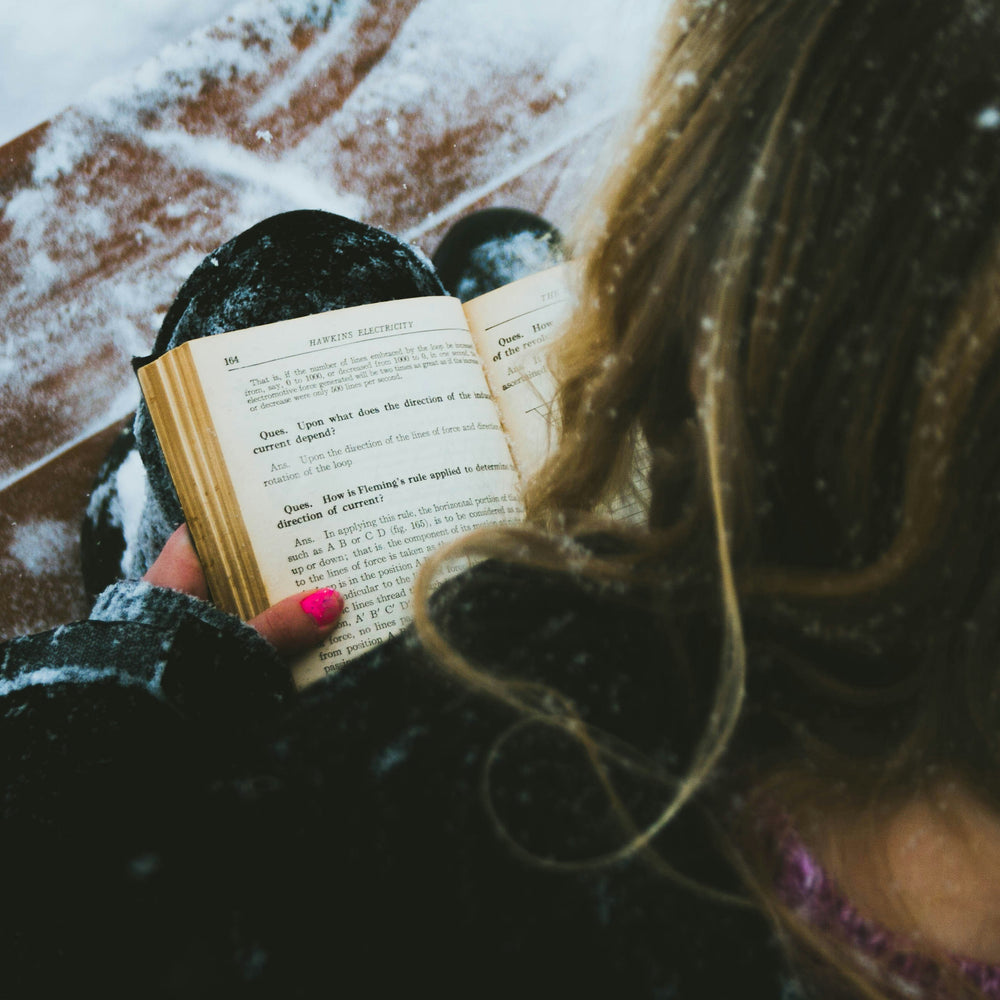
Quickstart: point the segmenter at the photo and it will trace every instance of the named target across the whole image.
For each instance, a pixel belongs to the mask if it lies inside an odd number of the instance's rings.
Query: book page
[[[481,359],[523,483],[527,481],[542,463],[549,451],[556,432],[553,407],[556,385],[546,365],[546,351],[561,330],[573,304],[570,282],[572,264],[565,263],[519,280],[467,302],[464,307],[477,351]]]
[[[330,585],[345,593],[346,607],[341,623],[324,645],[295,668],[296,683],[304,684],[402,629],[410,618],[410,588],[419,562],[444,542],[481,525],[517,521],[523,517],[516,471],[458,300],[434,297],[397,301],[330,312],[190,342],[217,436],[271,603],[295,592]]]
[[[556,383],[546,364],[547,350],[564,329],[574,303],[574,263],[567,262],[507,285],[465,303],[465,313],[518,468],[523,486],[544,461],[554,444],[557,433]],[[609,517],[638,525],[645,523],[648,513],[648,456],[641,448],[633,478],[622,493],[600,509]]]

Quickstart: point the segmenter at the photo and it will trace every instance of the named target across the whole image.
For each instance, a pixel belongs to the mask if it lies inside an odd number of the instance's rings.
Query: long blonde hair
[[[424,568],[417,591],[424,595],[443,561],[461,551],[568,569],[564,536],[593,526],[594,513],[636,471],[636,447],[649,449],[647,529],[630,535],[627,555],[582,561],[575,571],[627,580],[660,580],[662,601],[713,616],[720,636],[717,677],[698,752],[659,822],[631,842],[639,848],[696,793],[736,744],[760,786],[820,803],[840,786],[860,804],[921,787],[929,768],[951,767],[1000,804],[1000,613],[1000,188],[1000,13],[993,4],[915,0],[901,9],[887,0],[696,0],[675,9],[629,141],[579,243],[587,264],[579,308],[553,362],[559,381],[560,444],[528,493],[529,525],[460,543]],[[781,910],[755,846],[738,845],[736,862],[760,904],[813,951],[834,961],[852,990],[882,994],[844,958]],[[483,676],[448,647],[419,599],[417,628],[440,661],[529,712],[545,700]]]

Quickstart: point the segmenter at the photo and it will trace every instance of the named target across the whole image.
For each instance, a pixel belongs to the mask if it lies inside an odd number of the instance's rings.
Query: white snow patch
[[[83,156],[90,152],[93,145],[90,124],[75,113],[70,111],[53,122],[44,142],[34,153],[33,183],[39,186],[70,174]]]
[[[164,206],[163,211],[166,218],[171,219],[180,219],[185,218],[192,212],[192,208],[187,202],[181,201],[170,201]]]
[[[254,153],[220,138],[192,136],[179,131],[161,132],[148,131],[144,137],[148,146],[165,154],[174,164],[183,164],[204,171],[213,176],[242,182],[241,200],[249,202],[240,206],[248,226],[275,212],[298,208],[321,209],[354,218],[362,217],[365,211],[363,199],[336,191],[317,177],[316,173],[290,158],[279,168]]]
[[[82,106],[95,115],[121,124],[122,118],[132,118],[144,109],[157,110],[189,97],[196,97],[208,79],[227,81],[234,78],[248,78],[266,71],[280,55],[294,56],[298,53],[291,41],[292,30],[298,24],[312,24],[320,28],[329,20],[341,17],[342,5],[332,0],[285,0],[279,3],[268,0],[250,0],[233,6],[227,18],[193,32],[182,42],[168,46],[133,71],[104,79],[88,92]],[[247,37],[252,37],[257,44],[245,45]]]
[[[121,561],[121,568],[124,575],[129,575],[130,569],[136,561],[140,525],[146,500],[148,482],[146,472],[137,449],[133,449],[117,471],[115,477],[115,486],[118,498],[117,513],[126,545]]]
[[[132,675],[121,673],[112,668],[95,668],[68,665],[61,667],[44,667],[24,673],[18,674],[11,678],[0,681],[0,697],[5,697],[15,692],[34,686],[48,686],[59,683],[67,683],[87,685],[111,679],[126,687],[143,687],[151,690],[154,694],[158,692],[158,678],[148,681]]]
[[[248,117],[252,120],[259,120],[287,107],[292,98],[303,85],[315,78],[316,73],[324,64],[333,62],[342,57],[344,49],[355,21],[367,5],[363,0],[343,0],[335,12],[335,18],[327,30],[292,66],[282,79],[273,83],[250,110]]]
[[[3,15],[3,30],[0,34],[0,144],[63,110],[97,81],[112,73],[125,72],[169,43],[183,38],[195,28],[214,20],[234,5],[234,0],[203,0],[195,5],[188,0],[145,0],[141,3],[126,3],[121,0],[33,0],[29,3],[6,3]]]
[[[170,269],[172,276],[181,281],[186,280],[203,259],[203,255],[196,250],[190,250],[176,256],[171,262]],[[212,263],[218,266],[213,257]]]
[[[977,116],[976,123],[979,128],[991,130],[1000,127],[1000,108],[992,106],[981,110]]]
[[[8,550],[10,555],[19,561],[28,572],[36,576],[61,574],[70,568],[70,555],[76,540],[76,533],[64,522],[51,519],[40,519],[15,525]]]
[[[23,272],[20,291],[25,295],[34,298],[41,297],[50,291],[52,287],[65,277],[65,269],[61,264],[53,260],[45,250],[40,249],[31,256],[29,265]]]

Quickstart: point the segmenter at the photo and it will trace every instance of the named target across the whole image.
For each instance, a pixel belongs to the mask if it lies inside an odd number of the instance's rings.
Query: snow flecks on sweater
[[[417,740],[430,732],[427,726],[415,725],[401,733],[399,737],[392,743],[382,748],[375,756],[372,762],[372,772],[378,776],[383,776],[407,760]]]
[[[112,668],[100,669],[70,666],[46,667],[18,674],[12,678],[0,680],[0,699],[13,693],[31,687],[46,687],[57,684],[91,685],[98,682],[112,680],[120,684],[132,684],[155,691],[157,686],[143,679],[122,674]]]
[[[455,290],[456,296],[463,302],[489,291],[508,281],[513,281],[557,264],[563,257],[548,239],[539,238],[530,232],[523,232],[515,236],[489,241],[475,248],[470,255],[469,266]]]

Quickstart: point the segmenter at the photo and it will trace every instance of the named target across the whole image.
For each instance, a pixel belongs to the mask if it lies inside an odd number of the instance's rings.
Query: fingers
[[[182,524],[169,538],[160,554],[148,570],[143,579],[152,585],[176,590],[204,600],[208,598],[208,589],[199,559],[190,538],[186,525]]]
[[[332,632],[344,609],[344,600],[336,590],[326,588],[304,595],[298,594],[281,601],[248,622],[284,656],[306,650],[316,645]],[[182,524],[169,538],[162,551],[142,579],[153,585],[172,589],[204,600],[208,600],[208,590],[203,571],[186,526]]]
[[[284,656],[306,650],[316,645],[332,632],[343,611],[345,601],[338,592],[330,588],[324,588],[305,595],[294,595],[272,606],[248,622]]]

